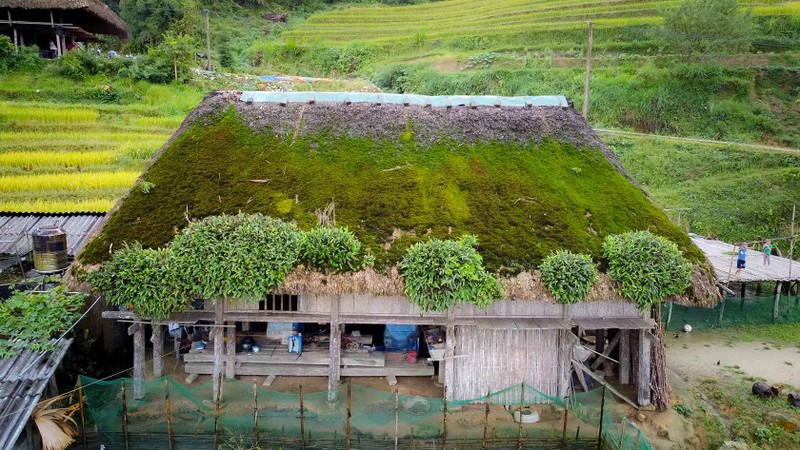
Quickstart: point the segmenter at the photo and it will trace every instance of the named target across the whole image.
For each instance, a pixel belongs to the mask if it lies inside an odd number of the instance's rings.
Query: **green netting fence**
[[[238,450],[259,448],[348,449],[393,448],[438,449],[459,448],[598,449],[598,437],[602,432],[604,448],[632,450],[650,450],[651,446],[637,428],[625,418],[610,392],[602,388],[564,398],[550,397],[523,383],[470,401],[445,402],[442,398],[400,394],[352,383],[338,388],[335,402],[328,402],[328,392],[280,392],[239,380],[224,380],[219,412],[213,399],[211,382],[188,386],[168,377],[144,381],[141,385],[141,398],[134,399],[134,382],[129,378],[103,381],[81,376],[84,404],[84,433],[73,448],[81,449],[85,438],[87,448],[154,449],[223,449]],[[539,415],[538,422],[521,424],[513,418],[515,414],[524,416]]]
[[[775,306],[775,294],[771,295],[736,297],[726,297],[715,308],[689,307],[670,303],[665,306],[664,314],[668,318],[667,331],[677,331],[682,330],[685,324],[689,324],[695,330],[730,327],[742,325],[751,325],[781,323],[800,323],[800,296],[785,293],[780,296],[776,315]]]

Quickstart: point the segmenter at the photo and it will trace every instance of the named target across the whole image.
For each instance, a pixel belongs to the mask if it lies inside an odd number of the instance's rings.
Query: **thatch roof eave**
[[[131,30],[127,25],[110,7],[99,0],[0,0],[0,8],[33,10],[37,9],[68,10],[83,10],[111,26],[116,32],[115,34],[121,38],[127,40],[131,38]]]

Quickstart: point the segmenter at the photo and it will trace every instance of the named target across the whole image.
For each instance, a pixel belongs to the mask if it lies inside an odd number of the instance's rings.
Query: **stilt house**
[[[615,373],[621,383],[638,385],[638,404],[650,404],[651,346],[657,339],[650,314],[621,297],[605,274],[584,302],[568,305],[556,303],[535,271],[543,258],[558,248],[590,254],[599,262],[603,237],[642,228],[675,241],[695,267],[694,285],[678,300],[685,303],[711,301],[718,295],[709,283],[703,254],[624,173],[617,159],[563,97],[430,97],[394,94],[218,92],[207,97],[156,156],[139,180],[152,186],[147,193],[135,186],[112,210],[80,257],[82,264],[99,264],[125,242],[138,241],[151,248],[165,245],[189,220],[217,214],[261,213],[297,223],[302,229],[315,226],[322,216],[348,227],[376,257],[375,268],[344,275],[325,275],[298,268],[270,297],[259,302],[228,301],[177,314],[165,322],[190,324],[201,320],[230,325],[225,349],[217,327],[214,351],[186,355],[186,371],[208,375],[327,376],[332,389],[342,376],[431,376],[434,368],[426,364],[412,365],[386,358],[375,361],[341,349],[342,325],[367,324],[440,325],[447,333],[438,373],[450,399],[470,399],[523,382],[551,396],[564,396],[569,389],[578,332],[593,331],[599,336],[597,351],[608,354],[602,342],[620,354]],[[484,310],[468,304],[440,313],[423,313],[407,300],[396,266],[409,245],[432,238],[457,238],[465,234],[476,234],[484,264],[505,282],[507,295]],[[236,344],[242,334],[265,322],[330,323],[330,350],[316,355],[303,354],[305,365],[294,355],[238,352]],[[130,328],[137,344],[137,377],[144,375],[143,322]],[[105,318],[129,321],[143,319],[130,311],[105,311]],[[164,345],[157,341],[153,355],[158,359]]]

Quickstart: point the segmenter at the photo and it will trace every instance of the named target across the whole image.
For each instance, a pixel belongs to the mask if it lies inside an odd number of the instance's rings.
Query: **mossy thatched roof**
[[[533,269],[551,252],[562,248],[593,255],[599,261],[601,241],[607,235],[644,228],[675,241],[691,262],[704,264],[704,256],[642,191],[627,179],[615,156],[603,145],[590,127],[573,109],[562,107],[433,107],[359,103],[245,103],[236,92],[217,92],[206,98],[162,149],[140,179],[155,184],[147,193],[136,187],[112,210],[105,226],[79,257],[83,263],[99,263],[124,242],[136,240],[150,247],[165,245],[189,219],[224,213],[257,212],[295,222],[305,230],[317,224],[319,213],[333,203],[336,223],[349,227],[376,256],[378,269],[396,264],[410,244],[421,240],[476,234],[480,242],[479,249],[488,268],[510,274]]]

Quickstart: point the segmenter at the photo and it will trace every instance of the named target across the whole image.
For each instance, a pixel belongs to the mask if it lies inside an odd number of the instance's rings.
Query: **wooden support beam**
[[[236,331],[235,324],[230,324],[234,326],[226,328],[227,334],[226,352],[227,354],[225,370],[226,370],[225,375],[227,379],[235,379],[236,351],[235,353],[236,345]]]
[[[447,400],[451,400],[455,384],[455,364],[453,359],[455,355],[456,341],[455,314],[451,308],[447,313],[446,337],[445,344],[445,360],[440,362],[440,371],[441,369],[441,364],[444,363],[444,384]]]
[[[199,376],[199,374],[195,373],[190,373],[185,379],[186,384],[190,384],[194,382]]]
[[[341,375],[341,358],[342,332],[339,315],[340,309],[340,296],[335,296],[331,302],[330,329],[329,364],[328,377],[328,392],[327,399],[330,403],[336,401],[337,395],[338,382]]]
[[[590,374],[590,372],[582,363],[572,360],[572,364],[580,384],[585,393],[589,391],[588,386],[583,375],[584,371]]]
[[[267,387],[271,386],[274,382],[277,377],[275,376],[277,375],[270,375],[266,377],[262,383],[262,386]]]
[[[137,324],[130,325],[127,330],[128,335],[130,336],[135,335],[136,332],[140,329],[141,329],[141,325],[139,323],[135,323]]]
[[[647,330],[639,330],[639,356],[638,360],[639,364],[638,373],[639,377],[637,385],[638,397],[638,402],[639,406],[648,406],[651,402],[650,374],[651,368],[651,342],[647,335]]]
[[[630,330],[620,330],[621,337],[620,342],[620,354],[619,377],[620,384],[630,384],[630,371],[631,367],[630,356]]]
[[[620,330],[601,354],[601,355],[596,358],[591,367],[592,370],[597,369],[603,361],[607,360],[611,360],[610,358],[606,358],[616,347],[620,340],[621,330]]]
[[[134,344],[133,380],[134,388],[134,398],[138,400],[144,398],[144,389],[143,384],[145,373],[145,335],[144,328],[137,324],[134,326],[129,327],[128,331],[130,334],[132,328],[136,328],[133,330]]]
[[[217,299],[214,306],[215,320],[215,326],[212,330],[214,357],[212,379],[213,399],[221,398],[222,392],[221,379],[220,375],[223,369],[224,346],[223,341],[223,328],[219,325],[223,325],[224,305],[225,300],[221,299]]]
[[[151,342],[153,346],[153,376],[157,378],[163,376],[163,351],[164,347],[163,342],[163,326],[156,324],[152,326],[152,331]]]
[[[773,322],[777,321],[779,313],[779,308],[781,291],[782,287],[782,282],[778,282],[776,286],[775,293],[775,299],[773,311]]]
[[[594,380],[600,384],[604,386],[619,398],[638,410],[639,406],[630,399],[622,394],[596,375],[584,365],[572,359],[573,364],[579,372],[582,371],[590,376]],[[579,378],[582,379],[582,375],[579,375]]]
[[[571,381],[570,377],[571,369],[570,367],[571,353],[574,343],[576,339],[572,339],[573,334],[568,330],[558,330],[559,341],[558,378],[558,393],[559,397],[565,397],[568,395]]]

